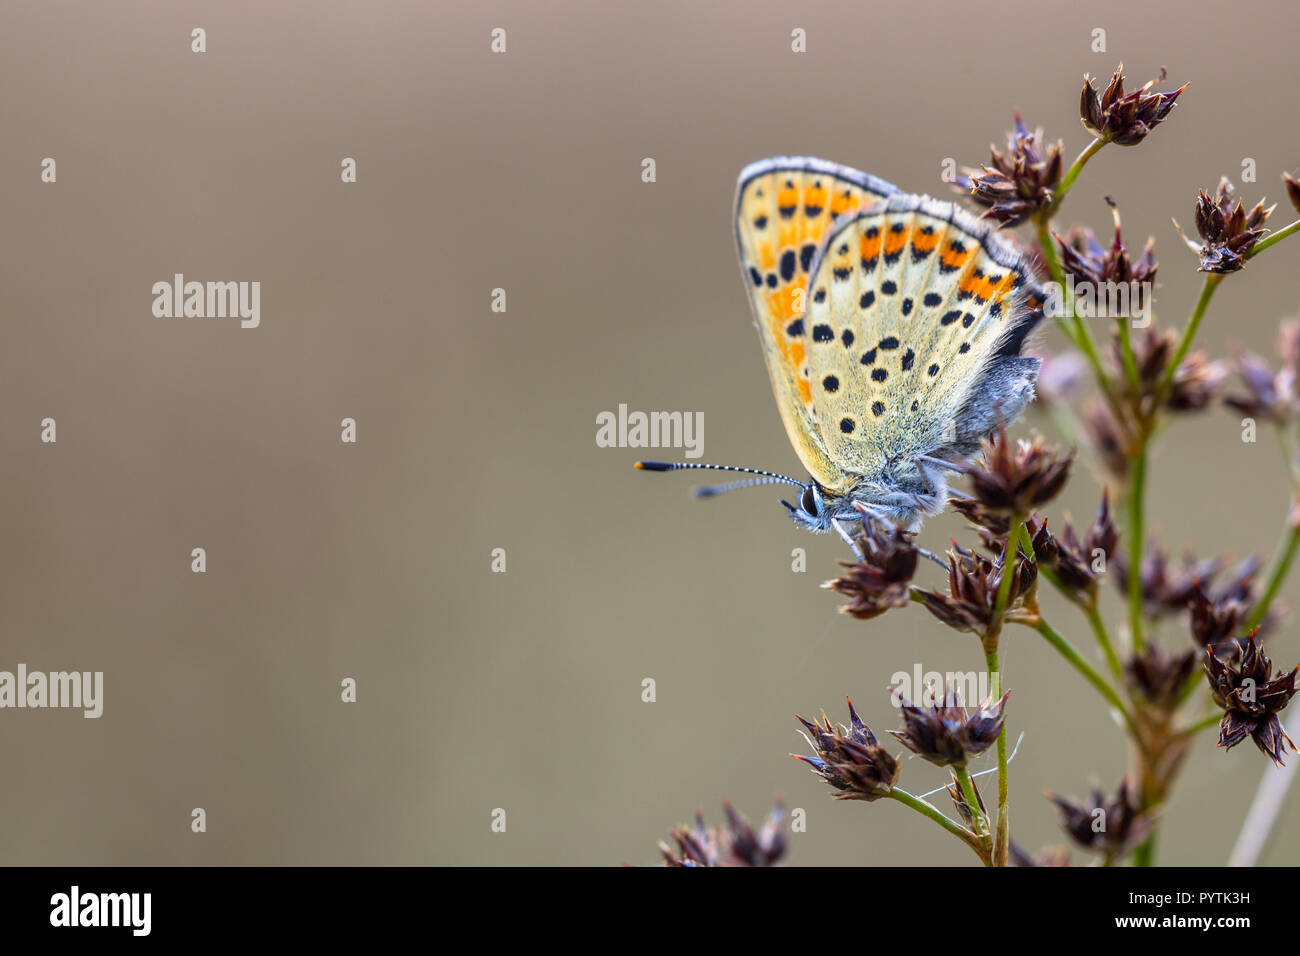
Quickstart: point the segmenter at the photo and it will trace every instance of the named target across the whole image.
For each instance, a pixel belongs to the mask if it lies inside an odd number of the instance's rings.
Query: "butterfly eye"
[[[818,505],[811,486],[804,490],[801,496],[800,501],[802,509],[810,516],[817,516],[818,512]]]

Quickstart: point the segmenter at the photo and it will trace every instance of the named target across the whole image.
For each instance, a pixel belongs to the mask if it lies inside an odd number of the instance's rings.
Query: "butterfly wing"
[[[898,193],[884,202],[837,219],[812,264],[806,316],[810,401],[824,452],[848,474],[879,476],[919,455],[953,457],[970,453],[1001,419],[1010,423],[1031,398],[1039,360],[1019,355],[1024,339],[1042,316],[1043,294],[1025,260],[987,225],[951,203]]]
[[[818,159],[781,157],[752,164],[741,171],[736,198],[736,236],[744,281],[748,290],[773,390],[789,439],[806,470],[825,488],[842,491],[851,483],[820,432],[809,363],[810,338],[805,317],[809,272],[818,248],[836,220],[873,205],[898,192],[895,187],[864,173]]]

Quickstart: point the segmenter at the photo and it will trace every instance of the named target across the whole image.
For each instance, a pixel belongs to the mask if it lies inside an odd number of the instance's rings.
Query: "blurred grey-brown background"
[[[1181,327],[1199,289],[1194,257],[1177,242],[1170,215],[1189,226],[1196,189],[1233,175],[1244,199],[1283,198],[1277,174],[1300,164],[1294,3],[933,3],[180,3],[6,4],[0,16],[3,305],[0,669],[103,670],[104,717],[69,711],[0,710],[0,843],[6,864],[603,864],[653,862],[656,841],[700,803],[715,822],[724,796],[757,819],[777,793],[808,812],[808,832],[792,837],[794,864],[974,863],[957,843],[897,805],[832,804],[825,787],[786,755],[801,746],[792,714],[842,710],[845,693],[881,731],[896,719],[883,688],[893,671],[977,669],[979,648],[913,608],[864,624],[835,613],[839,600],[819,589],[845,548],[793,528],[770,488],[697,503],[685,478],[634,473],[639,450],[597,447],[596,414],[619,408],[703,412],[705,460],[796,471],[767,382],[735,262],[729,213],[736,173],[748,161],[782,152],[820,155],[941,196],[941,163],[980,163],[1018,110],[1075,154],[1088,142],[1076,116],[1080,77],[1125,66],[1134,86],[1168,65],[1171,85],[1192,82],[1170,120],[1137,149],[1107,148],[1088,166],[1065,217],[1106,228],[1105,192],[1119,199],[1131,244],[1153,232],[1161,262],[1157,317]],[[1269,553],[1285,515],[1287,488],[1273,443],[1242,445],[1237,418],[1219,410],[1178,422],[1153,459],[1151,523],[1175,551]],[[1012,734],[1026,733],[1012,770],[1014,835],[1030,848],[1059,837],[1043,788],[1081,796],[1094,781],[1112,787],[1126,767],[1122,738],[1089,689],[1030,630],[1017,629],[1004,656]],[[1166,816],[1161,863],[1223,862],[1265,763],[1249,743],[1225,755],[1205,733]],[[1201,338],[1217,354],[1238,343],[1267,353],[1279,318],[1297,309],[1297,245],[1281,245],[1223,285]],[[261,322],[153,318],[151,285],[172,278],[261,281]],[[1295,862],[1300,841],[1297,788],[1264,861]],[[1100,487],[1083,468],[1053,515],[1092,516]],[[1048,596],[1053,619],[1095,658],[1082,619]],[[913,759],[902,779],[915,792],[941,785],[942,772]],[[1300,632],[1292,625],[1271,640],[1279,665],[1300,660]],[[961,526],[949,517],[928,524],[924,540],[938,551]],[[57,445],[39,442],[43,418],[57,419]],[[340,442],[342,418],[357,419],[357,444]],[[808,549],[808,573],[791,573],[794,547]],[[208,833],[190,832],[193,807],[207,810]],[[343,157],[356,158],[358,182],[339,181]],[[207,573],[190,572],[192,548],[207,549]],[[340,703],[343,678],[357,679],[358,702]],[[1257,161],[1259,183],[1239,182],[1244,158]],[[791,53],[791,29],[807,30],[807,53]],[[40,182],[43,158],[57,160],[57,184]],[[207,53],[190,52],[193,28],[206,30]],[[494,27],[506,29],[506,53],[489,51]],[[657,703],[642,703],[642,679],[656,680]],[[1107,31],[1107,53],[1090,52],[1095,28]],[[656,160],[657,182],[641,182],[643,158]],[[507,290],[507,312],[490,310],[494,288]],[[507,811],[506,833],[491,831],[493,809]]]

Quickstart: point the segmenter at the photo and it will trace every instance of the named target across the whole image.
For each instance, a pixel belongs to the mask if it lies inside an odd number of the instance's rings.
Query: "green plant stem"
[[[986,816],[980,807],[979,800],[969,773],[965,767],[953,767],[953,773],[957,780],[966,803],[971,812],[972,818],[975,824],[974,830],[977,835],[986,837],[992,834]]]
[[[986,853],[979,839],[970,831],[951,820],[934,806],[912,794],[895,787],[889,794],[889,798],[909,807],[934,821],[967,844],[987,863]]]
[[[1074,303],[1066,300],[1064,294],[1066,285],[1064,272],[1055,243],[1051,236],[1049,217],[1039,217],[1036,223],[1036,234],[1051,278],[1062,291],[1062,303],[1068,314],[1061,316],[1060,326],[1072,343],[1083,353],[1106,400],[1120,422],[1124,420],[1119,410],[1118,398],[1110,378],[1101,362],[1100,357],[1087,326],[1074,310]]]
[[[1030,625],[1036,630],[1091,684],[1097,689],[1110,705],[1119,712],[1135,742],[1141,745],[1141,741],[1136,723],[1128,708],[1118,694],[1105,680],[1079,653],[1068,640],[1061,635],[1047,622],[1041,618],[1034,624]]]
[[[1224,276],[1220,273],[1207,273],[1202,289],[1181,340],[1173,357],[1168,365],[1156,391],[1157,406],[1171,387],[1177,371],[1190,348],[1211,300]]]
[[[1191,725],[1179,731],[1179,734],[1183,736],[1192,736],[1209,727],[1220,725],[1223,715],[1222,713],[1216,712],[1210,714]]]
[[[1290,569],[1300,544],[1300,527],[1289,526],[1278,548],[1263,596],[1251,613],[1245,625],[1247,633],[1252,632],[1262,623],[1272,602],[1281,588]]]
[[[1262,624],[1274,599],[1282,587],[1300,545],[1300,526],[1295,525],[1295,520],[1300,511],[1300,469],[1297,464],[1294,443],[1287,425],[1279,425],[1276,430],[1281,452],[1287,466],[1292,492],[1292,511],[1288,518],[1287,525],[1275,554],[1263,596],[1248,617],[1245,627],[1247,634]]]
[[[1256,244],[1251,250],[1244,254],[1243,259],[1248,260],[1262,252],[1274,244],[1300,231],[1300,219],[1270,235]]]
[[[1156,833],[1153,831],[1146,841],[1138,847],[1134,853],[1133,864],[1136,867],[1150,867],[1154,865],[1156,837]]]
[[[1121,354],[1125,375],[1131,392],[1135,395],[1140,394],[1141,387],[1132,344],[1129,320],[1125,318],[1118,321],[1118,331],[1121,348]]]
[[[1053,570],[1040,564],[1038,568],[1039,575],[1044,578],[1065,597],[1080,608],[1087,618],[1094,635],[1106,659],[1109,670],[1117,680],[1122,678],[1122,665],[1100,613],[1095,595],[1087,602],[1078,599],[1063,583]]]
[[[1094,597],[1092,603],[1086,606],[1084,610],[1094,634],[1106,658],[1109,669],[1116,680],[1120,680],[1123,674],[1122,665],[1107,631]]]
[[[1144,646],[1143,623],[1143,590],[1141,572],[1144,549],[1144,526],[1145,514],[1144,501],[1147,466],[1146,437],[1139,438],[1136,454],[1131,466],[1129,486],[1126,503],[1129,517],[1128,540],[1129,547],[1128,594],[1129,621],[1133,651],[1140,652]]]
[[[990,640],[995,651],[1001,628],[1002,619],[1009,601],[1011,585],[1018,556],[1018,537],[1014,532],[1021,517],[1013,516],[1012,531],[1008,536],[1003,552],[1001,574],[992,617],[993,622],[990,635],[986,636],[986,645]]]
[[[1009,791],[1006,725],[1004,721],[997,740],[998,780],[998,807],[992,851],[992,866],[1007,866],[1009,857]],[[1002,695],[1000,667],[997,650],[986,650],[986,666],[990,674],[991,696],[995,699]]]
[[[1065,196],[1074,185],[1087,162],[1106,144],[1106,140],[1097,137],[1084,149],[1064,174],[1058,185],[1053,198],[1050,210],[1053,213],[1059,208]]]

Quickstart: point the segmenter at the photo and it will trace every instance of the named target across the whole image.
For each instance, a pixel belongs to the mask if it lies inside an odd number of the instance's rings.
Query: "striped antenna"
[[[808,485],[788,476],[773,472],[744,467],[694,463],[647,461],[639,461],[633,466],[639,470],[662,472],[685,470],[711,470],[735,472],[757,476],[753,478],[721,484],[698,486],[693,490],[694,496],[702,498],[712,497],[739,488],[776,484],[787,484],[806,489]]]
[[[719,484],[695,486],[692,490],[693,495],[698,498],[708,498],[742,488],[787,483],[784,477],[761,477]]]

